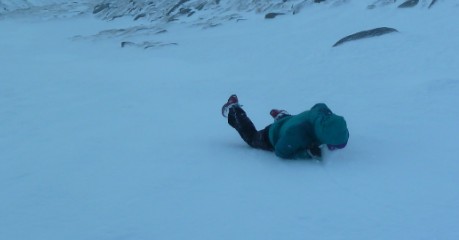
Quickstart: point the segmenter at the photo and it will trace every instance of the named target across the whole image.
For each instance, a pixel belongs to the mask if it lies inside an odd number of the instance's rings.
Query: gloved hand
[[[320,160],[322,159],[322,153],[321,149],[317,146],[313,146],[307,149],[308,153],[312,158]]]
[[[294,158],[297,159],[311,159],[312,157],[312,156],[306,148],[305,150],[301,151],[296,154]]]
[[[298,152],[295,157],[297,159],[314,159],[321,160],[322,158],[322,154],[321,149],[317,146],[312,146],[302,151]]]

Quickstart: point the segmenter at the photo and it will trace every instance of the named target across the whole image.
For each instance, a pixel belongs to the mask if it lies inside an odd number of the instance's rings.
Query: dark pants
[[[273,147],[269,139],[269,129],[271,125],[269,125],[262,130],[257,131],[253,123],[247,116],[245,112],[240,106],[234,106],[229,109],[228,120],[229,125],[230,125],[237,130],[243,140],[250,146],[254,148],[266,150],[273,151]]]

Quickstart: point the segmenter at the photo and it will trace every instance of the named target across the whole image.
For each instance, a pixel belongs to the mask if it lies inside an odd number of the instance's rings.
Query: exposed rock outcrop
[[[392,28],[384,27],[379,27],[381,28],[377,28],[369,30],[361,31],[354,34],[352,34],[341,39],[332,46],[335,47],[347,42],[361,39],[374,37],[384,35],[389,33],[398,32],[396,29]]]

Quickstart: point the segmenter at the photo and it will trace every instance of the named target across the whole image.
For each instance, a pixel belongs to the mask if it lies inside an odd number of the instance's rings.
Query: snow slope
[[[457,147],[459,104],[459,30],[456,26],[459,19],[458,7],[441,5],[434,8],[401,10],[385,8],[368,10],[354,2],[335,8],[319,5],[306,9],[299,14],[268,21],[257,15],[245,13],[246,20],[205,30],[171,24],[168,34],[154,36],[155,40],[167,42],[177,41],[180,45],[156,49],[119,48],[119,38],[90,41],[73,41],[75,35],[90,35],[106,29],[130,24],[122,20],[105,23],[88,17],[40,22],[26,18],[0,21],[0,34],[0,239],[130,239],[459,239],[459,201]],[[237,93],[248,114],[260,129],[270,123],[269,109],[284,108],[293,114],[308,109],[317,102],[326,102],[333,111],[347,118],[351,136],[348,147],[341,151],[325,152],[325,163],[280,160],[271,153],[248,148],[220,114],[220,107],[231,93]],[[340,38],[358,31],[382,26],[397,28],[400,33],[348,43],[335,48],[330,47]]]
[[[88,15],[90,9],[94,8],[94,3],[86,0],[71,1],[63,0],[0,0],[0,20],[16,18],[16,17],[21,19],[25,16],[30,19],[32,18],[36,18],[40,20],[51,19],[68,18],[83,15]]]

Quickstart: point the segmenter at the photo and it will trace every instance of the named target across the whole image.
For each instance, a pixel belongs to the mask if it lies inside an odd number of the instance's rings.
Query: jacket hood
[[[318,118],[315,124],[315,132],[317,137],[322,143],[336,145],[345,144],[348,142],[349,134],[346,123],[345,119],[341,116],[336,115],[332,113],[325,115]]]

